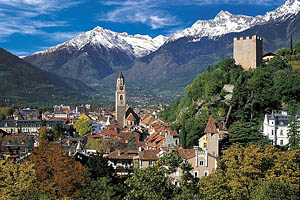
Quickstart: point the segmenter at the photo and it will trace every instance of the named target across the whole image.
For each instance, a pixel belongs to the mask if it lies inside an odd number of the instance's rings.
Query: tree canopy
[[[83,118],[78,120],[77,120],[74,126],[74,127],[81,137],[82,136],[83,136],[88,133],[91,132],[92,128],[92,120]]]

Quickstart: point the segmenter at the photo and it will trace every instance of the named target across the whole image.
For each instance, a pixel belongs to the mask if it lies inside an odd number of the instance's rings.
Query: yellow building
[[[199,147],[204,151],[208,150],[207,147],[207,135],[206,134],[200,138],[199,141]]]

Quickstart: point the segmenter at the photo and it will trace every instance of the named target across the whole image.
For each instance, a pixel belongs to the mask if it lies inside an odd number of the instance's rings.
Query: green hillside
[[[248,127],[247,131],[252,130],[254,135],[245,136],[238,142],[246,143],[251,140],[250,137],[256,137],[265,113],[269,113],[273,110],[286,110],[290,113],[296,112],[300,107],[300,74],[279,57],[275,57],[269,64],[260,66],[256,70],[244,71],[239,67],[234,65],[234,60],[229,58],[222,61],[213,69],[209,69],[204,73],[197,76],[192,83],[185,88],[185,95],[182,99],[166,109],[162,114],[163,118],[173,123],[173,127],[180,131],[180,141],[184,147],[191,147],[197,144],[198,139],[204,134],[204,130],[209,114],[212,114],[215,118],[229,116],[226,126],[232,132],[242,127]],[[230,84],[235,86],[233,91],[231,100],[226,100],[225,96],[229,93],[223,90],[224,84]],[[234,136],[232,133],[229,137]]]
[[[32,103],[37,102],[41,103],[52,102],[63,100],[74,100],[74,98],[83,98],[86,92],[93,92],[93,90],[81,82],[73,79],[61,77],[51,73],[41,70],[34,66],[8,52],[1,48],[0,49],[0,103],[20,103],[25,102]]]

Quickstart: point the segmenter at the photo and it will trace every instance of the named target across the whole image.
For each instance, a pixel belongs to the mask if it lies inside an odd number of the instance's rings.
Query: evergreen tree
[[[95,180],[102,177],[110,177],[113,175],[114,171],[114,169],[109,165],[108,160],[105,156],[104,158],[102,153],[97,155],[92,155],[89,159],[86,165],[91,175],[91,178]]]
[[[290,44],[290,55],[293,55],[294,52],[293,47],[293,40],[291,35]]]
[[[288,128],[288,136],[289,140],[288,145],[289,150],[291,150],[300,149],[300,121],[296,117],[292,117],[290,120],[290,122]]]
[[[267,143],[267,141],[263,136],[258,129],[256,124],[252,122],[233,122],[229,129],[230,134],[229,135],[229,142],[232,144],[239,143],[243,145],[245,145],[253,143]]]

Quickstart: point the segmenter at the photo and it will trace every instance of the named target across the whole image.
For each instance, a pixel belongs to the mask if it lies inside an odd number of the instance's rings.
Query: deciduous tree
[[[75,128],[78,133],[79,131],[80,136],[83,136],[88,133],[91,132],[92,128],[92,120],[84,118],[77,120],[74,126],[74,128]]]
[[[37,190],[38,187],[37,176],[35,172],[34,165],[30,162],[25,162],[20,164],[18,163],[7,163],[3,160],[1,160],[0,163],[0,199],[21,199]]]
[[[34,149],[34,153],[28,158],[35,164],[34,168],[36,172],[40,186],[41,191],[50,195],[54,198],[71,197],[76,197],[80,195],[80,191],[81,183],[85,180],[84,175],[84,167],[80,163],[65,155],[65,153],[59,144],[45,143]]]

